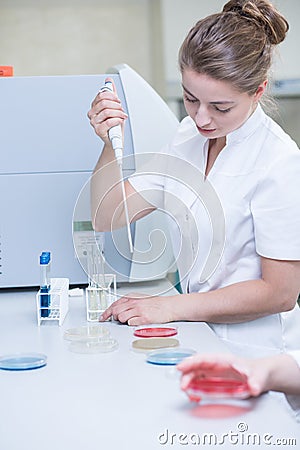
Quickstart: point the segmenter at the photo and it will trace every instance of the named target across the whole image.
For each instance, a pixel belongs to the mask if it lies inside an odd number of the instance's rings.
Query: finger
[[[135,316],[127,320],[128,325],[130,326],[134,326],[145,325],[150,323],[151,322],[144,317],[139,316]]]
[[[102,322],[107,320],[111,318],[112,314],[111,307],[110,307],[106,309],[101,315],[99,319],[99,322]]]
[[[177,366],[178,370],[182,371],[184,373],[197,369],[214,369],[216,366],[220,364],[216,359],[212,360],[211,361],[210,356],[200,355],[195,355],[189,357],[185,359]]]
[[[198,375],[194,373],[190,373],[186,375],[183,375],[181,379],[180,386],[182,390],[186,390],[190,384],[193,379]]]
[[[136,309],[131,303],[129,299],[126,303],[118,305],[118,306],[113,309],[113,316],[115,320],[117,320],[122,323],[129,323],[133,318],[137,317],[137,313]]]
[[[121,105],[115,104],[114,102],[110,101],[103,101],[89,111],[87,115],[90,121],[94,120],[92,119],[97,119],[97,121],[104,121],[110,118],[117,118],[121,120],[124,120],[128,118],[128,116],[122,108]]]
[[[101,108],[102,103],[108,101],[112,102],[116,105],[120,105],[121,103],[120,99],[113,93],[111,92],[99,92],[92,102],[90,110],[94,110],[97,111],[97,109]]]
[[[250,394],[253,396],[257,396],[261,394],[264,390],[263,388],[264,384],[264,377],[259,374],[255,373],[251,373],[247,378],[247,382],[249,389]]]
[[[126,297],[121,297],[121,298],[114,302],[110,307],[110,311],[109,311],[114,320],[121,321],[119,322],[126,323],[128,319],[133,315],[129,312],[131,308],[131,304],[130,300]]]
[[[122,299],[123,298],[121,298],[112,303],[102,314],[99,320],[102,321],[104,321],[108,319],[113,316],[113,311],[114,307],[120,303]]]
[[[111,77],[106,77],[105,82],[105,83],[110,82],[112,85],[114,93],[115,93],[117,92],[116,87],[114,81]]]

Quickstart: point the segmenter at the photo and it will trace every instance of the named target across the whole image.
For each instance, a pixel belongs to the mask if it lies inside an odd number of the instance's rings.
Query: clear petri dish
[[[88,325],[69,329],[64,332],[64,339],[71,341],[83,342],[92,341],[97,341],[100,339],[111,336],[109,329],[101,325]]]
[[[14,371],[26,370],[30,370],[39,368],[44,367],[47,363],[47,356],[43,354],[37,353],[18,353],[14,354],[4,355],[0,357],[0,369]]]
[[[141,338],[136,340],[132,342],[132,348],[136,351],[147,352],[152,351],[156,349],[160,349],[174,347],[178,347],[180,342],[176,339],[172,338],[144,338],[146,339]]]
[[[79,341],[70,343],[69,348],[70,351],[75,353],[86,354],[107,353],[116,350],[118,347],[118,343],[114,338],[106,338],[100,339],[97,341],[91,341],[81,342]]]
[[[158,337],[168,337],[177,335],[178,331],[176,327],[162,326],[150,326],[146,327],[140,327],[134,330],[134,336],[143,338]]]
[[[146,360],[148,363],[160,365],[176,365],[184,359],[196,353],[196,351],[192,349],[177,348],[175,349],[164,349],[156,351],[150,352],[147,357]]]
[[[217,377],[210,377],[208,378],[197,378],[192,380],[189,385],[185,392],[191,401],[198,402],[202,399],[231,398],[240,399],[244,399],[250,396],[248,385],[244,380],[237,379],[233,378]]]

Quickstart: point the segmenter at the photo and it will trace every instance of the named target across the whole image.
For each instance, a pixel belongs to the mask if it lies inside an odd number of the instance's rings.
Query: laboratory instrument
[[[86,289],[86,301],[87,321],[99,321],[103,312],[117,299],[116,286],[116,274],[105,274],[105,261],[103,249],[103,241],[99,240],[97,244],[88,242],[86,246],[87,263],[88,286]]]
[[[76,328],[72,328],[65,331],[64,336],[64,340],[71,341],[68,348],[71,352],[85,354],[104,353],[113,351],[118,348],[118,344],[117,340],[112,337],[110,333],[109,329],[101,325],[90,325],[86,326],[81,326]]]
[[[179,346],[179,342],[177,339],[171,338],[140,338],[142,339],[133,340],[132,345],[133,350],[143,352],[149,352],[153,351],[157,349],[161,349],[177,347]]]
[[[143,338],[160,337],[168,337],[176,335],[178,331],[176,327],[167,327],[160,326],[156,327],[143,327],[137,328],[134,332],[134,336]]]
[[[107,328],[100,325],[86,325],[88,326],[83,326],[67,329],[64,333],[64,339],[70,341],[78,341],[82,342],[91,341],[96,341],[102,338],[110,336],[110,332]]]
[[[41,275],[40,282],[40,303],[41,309],[40,311],[41,317],[48,317],[49,315],[50,297],[49,293],[50,287],[50,283],[49,276],[50,268],[51,256],[50,252],[42,252],[40,256],[40,277]]]
[[[17,353],[15,354],[4,355],[0,357],[0,369],[13,371],[26,370],[30,370],[39,368],[44,367],[47,363],[47,356],[43,354],[37,353]]]
[[[120,124],[110,128],[108,132],[109,138],[111,142],[115,155],[120,174],[120,180],[123,202],[126,224],[127,234],[129,246],[130,253],[133,254],[133,246],[131,233],[129,216],[128,211],[127,201],[124,184],[124,180],[122,168],[123,154],[123,141],[121,125]],[[104,86],[100,90],[100,92],[108,91],[113,92],[113,85],[111,81],[106,80]]]
[[[111,337],[105,337],[107,338],[102,338],[97,341],[77,342],[71,342],[69,346],[70,351],[75,353],[86,354],[105,353],[113,351],[118,348],[118,341]]]
[[[40,326],[42,322],[52,321],[56,321],[60,327],[62,325],[68,312],[69,306],[69,278],[50,278],[49,283],[49,288],[47,292],[44,292],[42,287],[36,294],[36,298],[37,316],[38,326]],[[41,303],[46,303],[46,299],[48,303],[47,307]],[[43,313],[47,310],[47,314]]]
[[[192,380],[186,390],[186,393],[190,400],[194,402],[198,402],[204,399],[214,399],[227,398],[244,399],[250,396],[249,388],[247,382],[243,380],[234,378],[218,377],[209,377],[205,378],[196,378]]]
[[[155,351],[149,353],[146,359],[147,362],[152,364],[159,365],[176,365],[180,363],[184,359],[196,353],[196,351],[192,349],[177,348],[179,349],[163,349]]]
[[[118,164],[122,169],[123,149],[123,141],[121,125],[117,125],[112,127],[111,127],[108,132],[109,138],[111,142],[113,150],[114,150],[116,160]],[[113,85],[111,81],[107,80],[106,80],[104,85],[100,90],[100,92],[104,92],[106,91],[113,92]]]
[[[0,77],[0,96],[1,148],[6,149],[2,154],[0,168],[0,190],[5,193],[1,200],[0,243],[1,254],[0,269],[0,288],[39,286],[39,269],[37,264],[31,264],[42,249],[50,249],[56,264],[51,273],[53,277],[67,276],[73,286],[87,283],[86,237],[96,240],[98,235],[92,230],[90,207],[90,190],[89,181],[101,151],[102,142],[95,134],[87,118],[91,102],[108,76],[112,79],[128,118],[125,124],[124,139],[123,172],[125,179],[135,171],[135,154],[156,152],[171,139],[178,125],[178,120],[164,101],[140,75],[126,64],[112,67],[104,74],[65,76]],[[115,273],[118,282],[130,282],[164,278],[173,262],[173,253],[171,245],[167,247],[162,256],[147,264],[141,264],[137,261],[136,252],[148,240],[149,230],[159,228],[169,235],[164,215],[158,210],[130,226],[135,249],[132,256],[127,245],[123,253],[118,251],[111,233],[104,233],[106,273]],[[18,124],[17,134],[14,119],[16,109],[22,119]],[[120,231],[120,240],[127,243],[126,229]],[[18,226],[22,216],[22,227]]]

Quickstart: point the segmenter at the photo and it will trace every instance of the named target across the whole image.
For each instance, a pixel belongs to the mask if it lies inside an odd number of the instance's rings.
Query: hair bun
[[[231,0],[225,4],[223,10],[224,14],[229,12],[238,14],[242,17],[244,17],[249,20],[254,21],[260,26],[262,26],[271,45],[276,45],[283,41],[289,28],[289,25],[287,21],[268,0]]]

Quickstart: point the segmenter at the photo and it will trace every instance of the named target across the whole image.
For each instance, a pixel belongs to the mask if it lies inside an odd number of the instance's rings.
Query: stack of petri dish
[[[135,328],[133,335],[137,338],[132,342],[132,346],[133,350],[147,353],[151,351],[163,348],[173,348],[179,346],[179,340],[173,337],[178,333],[177,327],[170,326],[152,325],[140,327]]]
[[[101,325],[87,325],[66,330],[64,334],[64,340],[70,341],[69,350],[75,353],[87,354],[104,353],[113,351],[118,348],[118,344],[117,340],[112,337],[108,328]]]
[[[144,352],[146,353],[146,360],[148,363],[160,365],[176,365],[185,358],[195,353],[195,351],[190,349],[184,349],[180,347],[180,343],[178,339],[174,337],[178,335],[178,330],[176,326],[164,325],[152,325],[150,326],[145,326],[136,328],[133,334],[139,339],[133,341],[132,346],[134,350]]]

